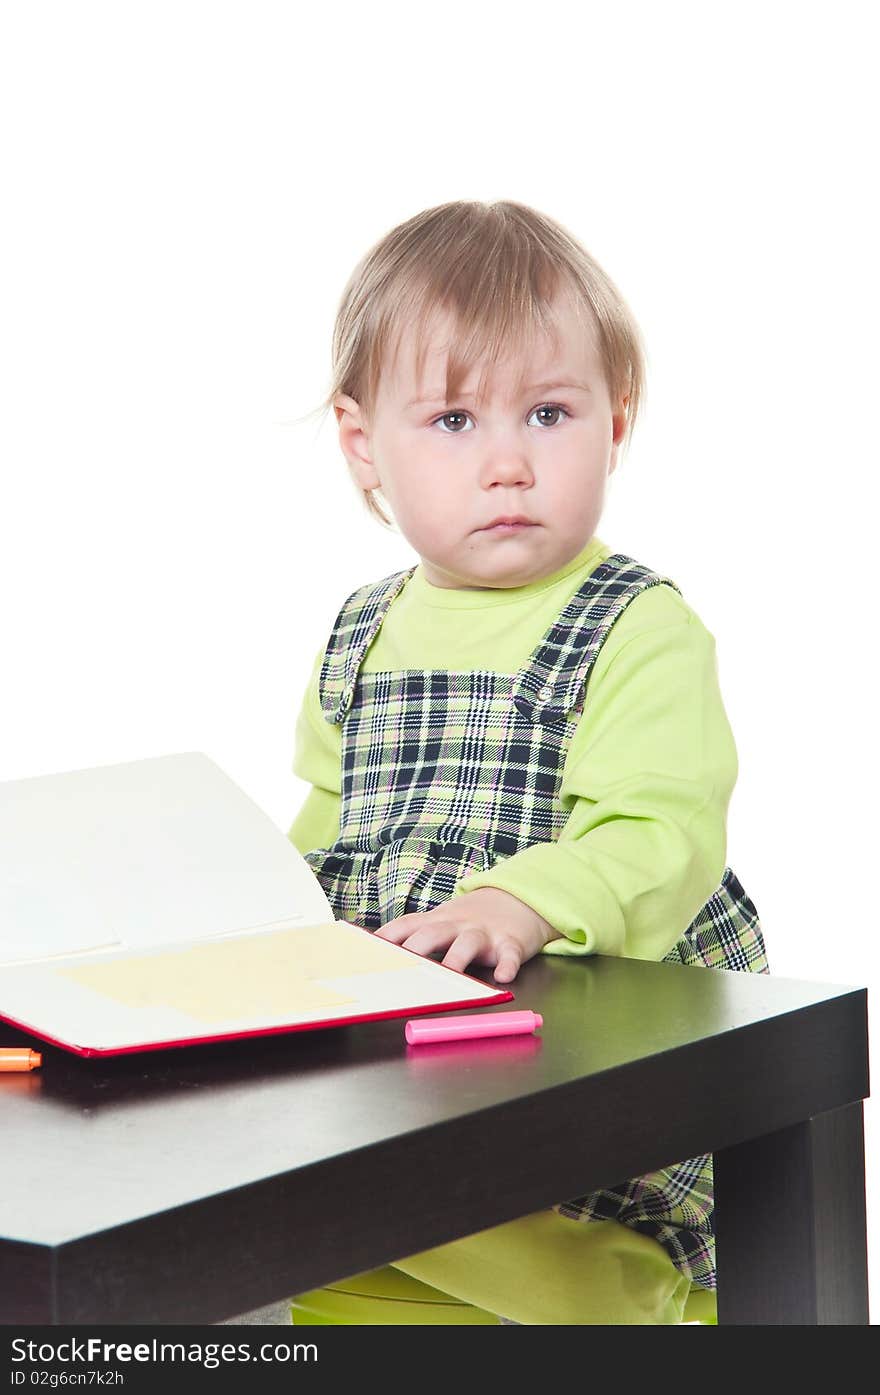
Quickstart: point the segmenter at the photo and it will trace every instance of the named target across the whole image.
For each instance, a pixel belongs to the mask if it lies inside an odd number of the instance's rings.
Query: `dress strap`
[[[365,585],[351,594],[341,607],[328,642],[320,672],[319,692],[322,711],[326,721],[335,724],[343,721],[353,699],[359,668],[368,649],[378,631],[393,600],[416,569],[412,568],[392,574],[378,582]]]
[[[516,678],[512,699],[518,710],[533,721],[546,722],[563,719],[568,713],[582,711],[587,680],[604,641],[628,605],[643,591],[652,586],[665,584],[680,592],[680,588],[670,579],[655,572],[624,554],[617,553],[610,556],[595,569],[571,599],[542,639]]]

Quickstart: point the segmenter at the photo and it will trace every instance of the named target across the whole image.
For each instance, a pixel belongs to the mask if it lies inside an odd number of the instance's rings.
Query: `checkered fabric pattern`
[[[674,583],[620,553],[596,567],[515,675],[417,670],[360,674],[361,663],[390,606],[414,569],[400,572],[355,592],[339,610],[319,676],[321,705],[326,721],[342,724],[342,782],[340,834],[332,846],[305,854],[337,917],[374,929],[403,914],[428,910],[450,897],[459,881],[536,842],[557,839],[568,817],[558,798],[568,745],[586,700],[588,678],[604,640],[628,604],[648,586]],[[574,1220],[617,1219],[656,1238],[691,1281],[711,1289],[715,1284],[711,1155],[705,1155],[558,1205],[560,1213]],[[742,971],[769,971],[756,910],[730,868],[725,869],[720,885],[666,958],[680,963]]]

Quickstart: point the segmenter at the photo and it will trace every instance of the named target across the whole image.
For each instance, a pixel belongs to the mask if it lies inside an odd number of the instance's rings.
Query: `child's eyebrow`
[[[554,379],[527,386],[522,389],[523,395],[550,391],[554,389],[582,391],[588,393],[592,390],[587,384]],[[442,404],[447,403],[442,390],[438,390],[431,394],[415,398],[406,404],[407,409],[417,405]],[[458,395],[459,399],[472,398],[474,394],[463,392]]]

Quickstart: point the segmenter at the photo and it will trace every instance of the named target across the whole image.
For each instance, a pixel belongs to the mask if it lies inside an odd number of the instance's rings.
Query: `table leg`
[[[719,1324],[789,1325],[868,1324],[868,1302],[863,1109],[862,1101],[815,1116],[804,1122],[720,1151],[714,1155]]]

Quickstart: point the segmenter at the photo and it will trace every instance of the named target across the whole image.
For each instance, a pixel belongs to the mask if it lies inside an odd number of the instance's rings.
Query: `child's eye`
[[[571,415],[564,407],[556,404],[544,404],[534,410],[530,416],[529,420],[538,413],[560,413],[567,418]],[[469,420],[468,414],[458,411],[450,411],[435,420],[432,424],[437,425],[454,420]],[[449,430],[444,425],[443,430],[444,434],[465,434],[456,428]],[[555,426],[556,421],[547,422],[545,419],[541,424],[545,426]]]
[[[545,404],[535,409],[532,415],[539,413],[547,412],[554,413],[562,413],[567,419],[571,414],[562,406],[555,404]],[[542,425],[555,425],[555,422],[549,422],[544,421]]]
[[[467,417],[467,414],[456,411],[451,411],[444,414],[433,423],[435,426],[448,421],[451,419],[463,419]],[[444,426],[444,434],[464,434],[456,429],[452,431],[447,431]]]

